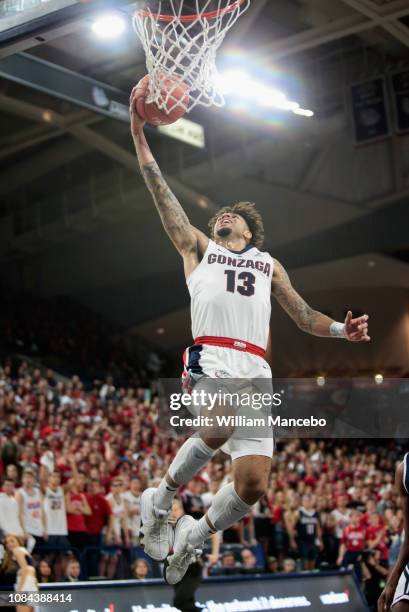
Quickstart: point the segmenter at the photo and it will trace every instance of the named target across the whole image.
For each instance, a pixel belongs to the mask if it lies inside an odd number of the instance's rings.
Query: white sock
[[[185,484],[194,477],[201,468],[207,464],[216,451],[208,446],[200,437],[190,437],[180,448],[170,466],[168,472],[172,480],[179,486]],[[172,488],[164,478],[161,482],[155,495],[155,506],[160,509],[169,510],[177,490],[177,488]]]
[[[172,502],[176,494],[177,489],[170,486],[165,478],[163,478],[159,485],[155,494],[154,500],[154,504],[156,508],[167,511],[171,508]]]
[[[248,514],[252,507],[243,501],[237,494],[234,488],[234,484],[230,483],[219,490],[213,499],[212,504],[207,513],[208,519],[217,531],[223,531]],[[189,537],[189,543],[196,547],[200,547],[206,539],[207,539],[215,532],[210,528],[205,515],[195,524]]]

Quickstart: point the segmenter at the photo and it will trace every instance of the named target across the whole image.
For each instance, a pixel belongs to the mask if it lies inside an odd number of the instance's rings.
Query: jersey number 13
[[[228,292],[233,293],[237,292],[244,296],[249,297],[254,295],[255,291],[255,285],[256,279],[255,275],[249,272],[242,272],[238,274],[235,270],[225,270],[225,274],[227,277],[227,286],[226,288]]]

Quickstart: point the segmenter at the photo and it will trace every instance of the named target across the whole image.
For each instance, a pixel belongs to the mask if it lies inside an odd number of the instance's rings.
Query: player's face
[[[219,216],[216,222],[214,231],[216,236],[222,238],[230,237],[231,238],[242,238],[251,239],[251,234],[247,224],[241,216],[235,213],[230,212],[226,212]]]

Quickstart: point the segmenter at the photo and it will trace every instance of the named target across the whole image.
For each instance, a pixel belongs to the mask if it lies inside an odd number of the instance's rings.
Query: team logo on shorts
[[[215,377],[222,378],[228,378],[230,377],[228,373],[225,371],[221,370],[217,370],[216,372],[215,370]]]

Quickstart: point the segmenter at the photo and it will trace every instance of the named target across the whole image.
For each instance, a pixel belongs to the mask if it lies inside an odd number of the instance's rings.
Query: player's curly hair
[[[264,227],[261,215],[257,209],[254,203],[248,202],[239,202],[233,205],[221,208],[210,220],[208,226],[210,230],[210,235],[213,240],[214,234],[214,229],[218,218],[223,214],[229,212],[240,215],[246,222],[252,234],[252,238],[251,243],[260,250],[263,246],[264,242]]]

